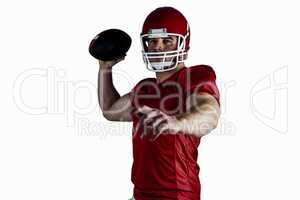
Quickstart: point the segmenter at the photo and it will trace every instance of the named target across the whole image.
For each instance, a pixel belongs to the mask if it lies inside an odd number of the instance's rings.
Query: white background
[[[109,122],[103,118],[98,106],[96,89],[98,68],[97,61],[88,54],[88,46],[91,39],[98,33],[109,28],[118,28],[127,32],[132,38],[133,42],[125,60],[114,68],[114,84],[121,94],[126,94],[139,80],[155,75],[145,69],[141,58],[139,36],[143,22],[148,13],[160,6],[173,6],[181,11],[189,21],[191,28],[191,48],[187,65],[204,64],[210,65],[215,69],[221,94],[223,114],[219,126],[211,135],[204,137],[199,148],[200,179],[202,184],[202,200],[228,199],[232,200],[269,199],[276,200],[285,199],[294,200],[299,199],[299,152],[299,130],[296,125],[299,95],[297,88],[299,84],[299,10],[296,1],[243,1],[239,0],[219,1],[214,0],[198,1],[113,1],[41,1],[12,1],[1,2],[0,8],[1,34],[0,40],[1,90],[0,172],[0,199],[6,200],[29,199],[33,200],[60,199],[84,200],[109,199],[127,199],[132,196],[133,187],[130,178],[132,160],[131,123]]]

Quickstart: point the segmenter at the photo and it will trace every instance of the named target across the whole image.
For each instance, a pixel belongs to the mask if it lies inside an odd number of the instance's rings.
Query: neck
[[[169,71],[163,72],[156,72],[156,75],[157,83],[161,83],[162,82],[171,76],[179,70],[185,66],[184,63],[179,63],[175,69]]]

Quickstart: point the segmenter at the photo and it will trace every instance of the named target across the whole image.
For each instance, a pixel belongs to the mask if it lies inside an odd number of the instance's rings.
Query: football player
[[[98,90],[100,106],[105,118],[112,121],[133,121],[132,137],[133,147],[133,162],[131,179],[134,185],[133,199],[139,200],[166,199],[189,200],[199,200],[201,190],[199,178],[199,167],[197,163],[198,153],[197,149],[203,136],[211,132],[217,125],[220,114],[219,92],[215,82],[216,76],[213,68],[207,65],[185,66],[184,62],[187,58],[191,34],[189,25],[183,14],[174,8],[170,7],[160,7],[151,12],[145,20],[141,34],[142,56],[148,70],[155,72],[157,78],[147,78],[140,81],[130,92],[123,96],[119,95],[112,82],[112,67],[125,58],[108,61],[99,61],[100,67],[98,79]]]

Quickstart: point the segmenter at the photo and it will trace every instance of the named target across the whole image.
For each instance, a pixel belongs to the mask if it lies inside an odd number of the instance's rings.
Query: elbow
[[[212,122],[207,130],[205,135],[209,134],[210,133],[215,129],[217,128],[218,124],[218,119],[216,119],[216,120]]]
[[[106,120],[111,121],[115,121],[112,114],[110,112],[106,111],[107,112],[103,111],[102,114],[102,115]]]
[[[120,119],[114,116],[105,114],[105,116],[103,113],[104,118],[109,121],[114,121],[114,122],[118,121],[122,121]]]
[[[212,126],[211,131],[217,128],[218,124],[218,119],[216,120],[212,123]]]
[[[109,121],[113,121],[111,117],[108,115],[103,113],[103,117],[107,120]]]
[[[122,119],[119,114],[116,114],[108,112],[109,113],[103,112],[103,116],[106,120],[111,121],[117,122],[124,121],[129,121],[127,120]]]
[[[199,132],[201,133],[200,136],[200,137],[210,134],[213,130],[217,128],[218,124],[218,120],[214,121],[210,122],[212,123],[207,123],[203,126]]]
[[[116,121],[115,117],[116,119],[116,114],[109,109],[104,109],[102,108],[100,112],[102,111],[102,115],[106,120],[111,121]]]

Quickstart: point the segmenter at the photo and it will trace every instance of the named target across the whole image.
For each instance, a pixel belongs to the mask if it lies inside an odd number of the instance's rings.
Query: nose
[[[163,40],[162,39],[158,39],[153,46],[153,51],[158,52],[159,52],[163,51],[164,47]]]

